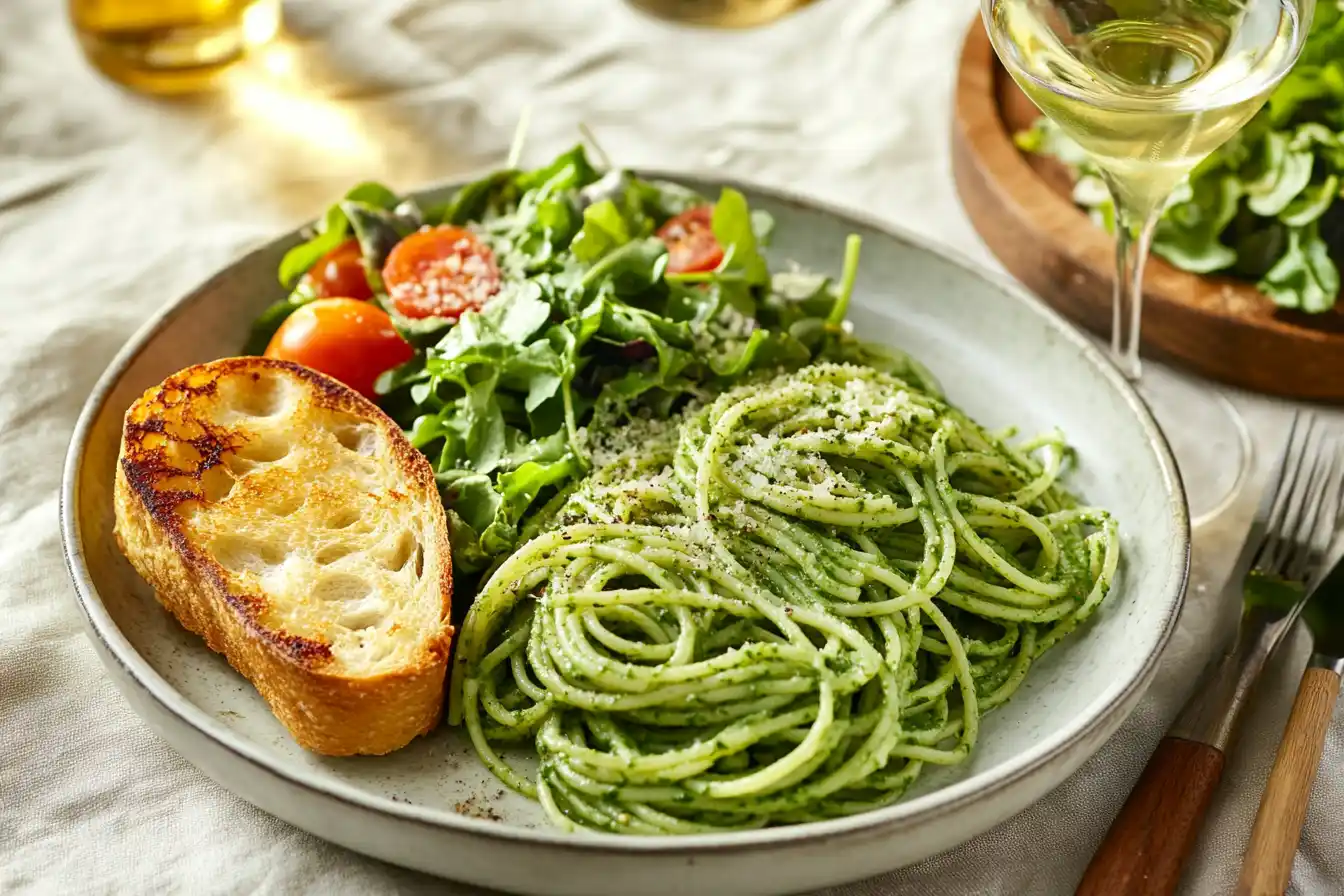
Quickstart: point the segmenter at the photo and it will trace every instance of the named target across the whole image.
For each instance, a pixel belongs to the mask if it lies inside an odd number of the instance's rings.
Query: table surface
[[[60,5],[46,0],[6,0],[0,11],[0,269],[6,272],[6,350],[0,361],[0,809],[0,892],[476,892],[364,859],[274,820],[219,788],[159,741],[112,688],[86,640],[62,561],[56,521],[60,464],[80,405],[119,345],[155,310],[252,246],[316,214],[350,182],[376,177],[407,189],[501,162],[524,105],[532,108],[525,162],[542,160],[575,140],[578,121],[591,128],[608,154],[628,164],[718,172],[791,188],[884,217],[996,267],[958,206],[949,168],[950,95],[960,40],[975,11],[967,0],[823,0],[772,27],[746,32],[686,30],[644,17],[618,0],[398,0],[311,0],[286,4],[288,37],[208,100],[157,101],[124,92],[93,74],[79,55]],[[831,891],[840,894],[1069,893],[1150,752],[1233,619],[1215,597],[1253,508],[1252,492],[1215,525],[1196,532],[1194,575],[1186,612],[1149,695],[1117,736],[1048,799],[955,851],[886,877]],[[1230,889],[1308,646],[1299,633],[1266,673],[1185,878],[1184,893],[1217,895]],[[1344,723],[1337,717],[1325,749],[1291,893],[1344,894]],[[1260,470],[1283,436],[1289,407],[1260,397],[1234,395],[1254,434]]]

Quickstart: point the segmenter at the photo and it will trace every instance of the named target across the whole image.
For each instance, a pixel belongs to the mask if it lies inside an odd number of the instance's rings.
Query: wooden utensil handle
[[[1303,675],[1258,811],[1236,891],[1237,896],[1281,896],[1287,888],[1307,809],[1310,792],[1321,757],[1324,740],[1340,689],[1340,676],[1330,669],[1311,667]]]
[[[1076,892],[1080,896],[1155,896],[1173,893],[1179,881],[1182,865],[1199,832],[1203,818],[1224,768],[1224,755],[1219,749],[1203,743],[1168,735],[1160,743],[1088,867]]]

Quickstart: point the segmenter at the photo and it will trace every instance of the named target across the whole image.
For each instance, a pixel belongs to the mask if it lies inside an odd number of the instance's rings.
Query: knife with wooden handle
[[[1344,553],[1329,574],[1316,587],[1301,615],[1314,640],[1314,653],[1304,673],[1262,798],[1242,866],[1235,896],[1279,896],[1287,890],[1305,819],[1311,790],[1321,758],[1324,741],[1336,704],[1344,671]]]

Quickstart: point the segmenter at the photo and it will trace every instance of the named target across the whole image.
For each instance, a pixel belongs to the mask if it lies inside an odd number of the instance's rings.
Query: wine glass
[[[1197,388],[1169,375],[1143,377],[1139,354],[1143,272],[1155,229],[1173,190],[1199,162],[1223,144],[1260,110],[1269,94],[1296,61],[1309,28],[1313,0],[982,0],[982,16],[999,59],[1026,95],[1091,157],[1109,190],[1115,210],[1116,260],[1111,337],[1113,359],[1146,401],[1173,447],[1196,524],[1217,517],[1237,495],[1251,462],[1251,443],[1240,415],[1224,394]]]

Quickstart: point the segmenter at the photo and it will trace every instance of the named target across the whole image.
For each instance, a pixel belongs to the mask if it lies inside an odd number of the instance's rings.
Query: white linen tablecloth
[[[140,321],[249,247],[314,215],[351,182],[375,177],[406,189],[501,161],[524,105],[533,111],[524,162],[538,163],[576,139],[575,123],[587,123],[610,156],[629,164],[708,169],[784,186],[864,209],[993,263],[967,222],[954,195],[948,156],[951,90],[961,38],[975,11],[967,0],[823,0],[775,26],[743,33],[682,29],[644,17],[619,0],[310,0],[287,5],[288,41],[209,100],[156,101],[122,91],[88,70],[76,47],[61,4],[46,0],[3,0],[0,11],[0,444],[0,893],[478,893],[395,868],[332,846],[267,816],[219,788],[156,738],[113,689],[87,642],[61,556],[56,520],[61,463],[77,413],[99,373]],[[835,896],[882,894],[1049,894],[1069,892],[1228,620],[1212,599],[1255,500],[1251,494],[1216,530],[1198,534],[1195,577],[1185,615],[1149,696],[1110,744],[1039,805],[963,847],[901,872],[832,891]],[[1300,636],[1268,673],[1187,872],[1185,893],[1222,894],[1231,887],[1307,647]],[[1294,893],[1344,894],[1344,730],[1338,719],[1327,744],[1294,874]],[[1276,449],[1286,410],[1262,399],[1238,395],[1264,455]]]

